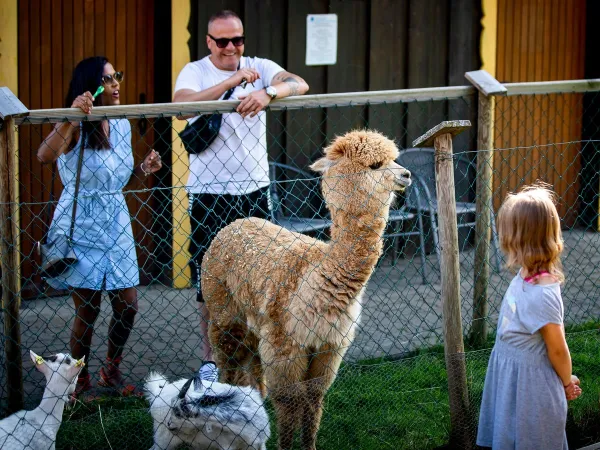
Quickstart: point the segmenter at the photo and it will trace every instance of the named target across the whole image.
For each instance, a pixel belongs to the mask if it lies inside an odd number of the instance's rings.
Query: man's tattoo
[[[298,94],[299,84],[298,80],[293,77],[289,76],[288,76],[284,78],[285,75],[281,74],[283,75],[277,75],[274,79],[278,81],[281,81],[285,83],[289,86],[290,90],[290,96],[294,96]]]

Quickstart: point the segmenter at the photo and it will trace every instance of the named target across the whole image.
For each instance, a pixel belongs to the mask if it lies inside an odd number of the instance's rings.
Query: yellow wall
[[[173,215],[173,287],[182,288],[190,286],[189,254],[187,248],[190,231],[190,224],[187,211],[188,201],[185,185],[188,177],[188,156],[177,133],[184,129],[186,121],[173,119],[172,128],[172,151],[173,203],[172,209]],[[172,91],[173,91],[178,74],[190,60],[188,42],[190,35],[187,29],[191,11],[189,0],[172,0]]]
[[[0,0],[0,87],[8,87],[18,97],[18,9],[17,0]],[[15,172],[17,177],[14,181],[14,186],[17,202],[19,201],[18,164]],[[16,153],[17,153],[15,161],[18,161],[18,134],[15,141]],[[17,208],[17,214],[16,223],[19,223],[19,211]],[[18,285],[20,290],[20,276],[18,276],[19,283]],[[17,245],[19,249],[19,241]]]
[[[496,76],[496,60],[497,38],[497,0],[482,0],[482,8],[483,16],[481,21],[482,29],[480,44],[480,50],[482,62],[481,69],[485,70],[494,77]]]
[[[18,49],[17,10],[17,0],[2,0],[0,3],[0,86],[7,86],[16,96],[18,93]]]

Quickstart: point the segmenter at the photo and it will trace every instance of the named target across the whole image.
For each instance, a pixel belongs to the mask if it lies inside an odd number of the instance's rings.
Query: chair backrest
[[[309,173],[296,167],[281,163],[273,162],[269,162],[270,183],[270,191],[272,206],[272,214],[273,218],[278,219],[284,217],[325,218],[329,215],[320,190],[320,178],[318,175]]]
[[[435,150],[432,148],[409,148],[411,149],[402,150],[397,160],[398,163],[409,170],[414,177],[419,180],[423,187],[420,191],[424,190],[428,192],[418,192],[422,195],[417,195],[417,191],[413,190],[407,193],[406,205],[413,208],[418,205],[422,208],[429,208],[427,193],[431,197],[429,201],[436,202],[435,155]],[[455,193],[457,201],[468,202],[474,198],[474,192],[475,168],[474,164],[462,155],[454,156],[454,169]]]

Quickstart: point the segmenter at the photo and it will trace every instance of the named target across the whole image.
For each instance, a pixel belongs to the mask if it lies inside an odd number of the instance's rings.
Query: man
[[[244,34],[243,25],[238,15],[226,9],[210,17],[206,42],[211,54],[200,60],[187,64],[177,78],[173,100],[177,102],[211,101],[221,99],[232,88],[231,99],[242,100],[235,113],[223,114],[219,135],[207,150],[199,154],[190,154],[190,174],[187,184],[190,200],[191,240],[189,249],[191,254],[192,280],[198,288],[197,298],[200,312],[201,333],[204,340],[202,365],[199,373],[204,380],[216,381],[218,374],[207,338],[207,311],[203,301],[200,284],[200,269],[202,258],[210,243],[219,230],[239,218],[253,216],[269,218],[268,192],[269,177],[266,142],[265,109],[273,99],[304,94],[310,88],[302,78],[286,71],[273,61],[255,57],[244,57]]]

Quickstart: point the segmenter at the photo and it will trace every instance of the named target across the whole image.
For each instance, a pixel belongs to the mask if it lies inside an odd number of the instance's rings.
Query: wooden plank
[[[132,104],[139,103],[138,93],[140,92],[137,85],[137,69],[136,59],[137,47],[136,43],[137,39],[136,27],[137,19],[137,0],[120,0],[126,2],[126,34],[125,57],[125,62],[121,66],[125,72],[127,77],[128,89],[123,89],[125,104]]]
[[[73,58],[74,64],[73,69],[83,58],[89,56],[85,53],[84,44],[86,31],[85,27],[84,8],[83,9],[84,4],[79,0],[73,0],[73,21],[72,25],[73,29],[73,39],[74,47]]]
[[[27,115],[29,110],[25,106],[17,97],[8,87],[0,87],[0,119],[4,119],[3,120],[9,116],[14,116],[18,115],[20,116]]]
[[[61,103],[62,106],[71,106],[69,105],[64,105],[64,100],[67,94],[73,70],[75,66],[76,62],[74,58],[73,11],[73,0],[62,0],[62,15],[61,19],[63,43],[62,45],[63,73],[62,93],[63,95]]]
[[[8,412],[13,413],[23,408],[23,373],[21,349],[19,277],[19,248],[18,244],[19,234],[18,225],[13,218],[17,217],[17,198],[14,182],[17,170],[14,120],[8,117],[0,130],[0,175],[0,208],[0,249],[2,289],[1,288],[4,329],[4,349],[6,357],[6,385],[8,392]]]
[[[279,64],[286,70],[287,46],[287,3],[279,0],[246,0],[244,7],[245,14],[244,23],[246,39],[245,50],[246,55],[255,55],[259,57],[269,59]],[[285,158],[286,140],[285,124],[287,114],[283,111],[268,111],[267,115],[267,149],[270,160],[282,162]],[[270,30],[267,34],[262,31],[266,29]]]
[[[126,0],[118,0],[116,3],[116,26],[115,28],[116,32],[115,53],[113,63],[114,67],[118,67],[123,71],[127,70],[126,64],[127,62],[127,39],[128,35],[127,30],[127,5]],[[127,94],[125,94],[124,98],[127,103]],[[129,73],[124,75],[128,77]]]
[[[475,235],[474,280],[473,303],[473,313],[470,337],[471,344],[481,349],[486,341],[488,333],[487,319],[488,313],[488,288],[490,272],[489,265],[489,254],[491,231],[491,217],[493,178],[492,166],[494,157],[493,150],[493,126],[494,96],[488,96],[479,91],[478,99],[477,158]]]
[[[441,293],[445,357],[448,376],[449,405],[451,420],[450,443],[453,448],[471,449],[474,440],[465,424],[469,422],[469,400],[466,373],[461,312],[460,279],[460,267],[453,164],[453,150],[452,137],[464,129],[462,124],[448,125],[442,122],[417,140],[426,143],[429,135],[434,137],[436,168],[436,184],[439,224],[441,283]]]
[[[464,84],[464,73],[481,68],[481,56],[480,51],[482,2],[478,0],[450,0],[449,7],[449,24],[448,49],[462,49],[456,52],[448,50],[448,79],[447,84],[452,86]],[[467,119],[477,123],[477,96],[473,95],[468,98],[447,102],[447,120]],[[476,147],[477,134],[475,127],[468,133],[462,134],[452,141],[455,152],[470,151]],[[459,200],[470,201],[474,200],[475,191],[472,187],[475,180],[463,176],[463,180],[457,180],[457,195]],[[474,153],[466,153],[465,158],[475,158]]]
[[[494,77],[484,70],[478,70],[476,71],[466,72],[465,76],[471,83],[476,88],[482,93],[487,96],[492,94],[497,95],[504,95],[507,93],[507,89],[494,78]]]
[[[469,120],[457,120],[455,121],[443,121],[412,142],[413,147],[432,147],[436,137],[441,136],[445,134],[449,134],[453,137],[461,133],[472,126]]]
[[[94,13],[94,0],[84,0],[83,7],[83,13],[84,33],[83,37],[84,41],[84,58],[95,56],[95,37],[96,27]]]
[[[446,86],[448,81],[448,47],[447,43],[448,29],[448,3],[434,0],[410,0],[409,12],[408,47],[409,64],[408,69],[408,88],[439,86]],[[419,136],[424,129],[428,129],[447,118],[447,102],[442,101],[429,104],[414,104],[408,105],[407,132],[409,137]]]
[[[408,31],[408,0],[382,0],[371,3],[369,66],[369,90],[374,91],[390,89],[402,89],[407,87],[407,53]],[[380,106],[374,105],[368,108],[368,126],[376,129],[389,137],[394,138],[401,149],[406,146],[406,106],[402,104],[385,104]]]
[[[38,24],[31,24],[31,18],[29,2],[18,2],[18,29],[19,37],[18,41],[19,53],[18,63],[19,83],[19,99],[26,105],[31,105],[32,93],[30,86],[30,73],[32,52],[31,47],[31,27]],[[21,202],[30,201],[30,192],[29,188],[31,181],[31,173],[29,167],[29,158],[19,156],[19,190],[18,195]],[[28,125],[19,128],[19,149],[31,149],[31,144],[33,127]],[[32,216],[28,207],[20,208],[19,226],[21,229],[28,230],[28,225],[31,220]],[[31,271],[31,262],[24,258],[21,262],[21,276],[25,276],[27,270]],[[30,240],[23,236],[19,240],[22,249],[24,244]]]
[[[340,92],[346,92],[354,90],[366,90],[368,86],[368,53],[367,40],[363,37],[369,35],[369,12],[368,3],[361,0],[330,0],[329,12],[338,15],[338,35],[344,44],[338,46],[337,55],[337,64],[328,66],[327,75],[327,92],[333,93]],[[329,109],[326,113],[326,131],[328,141],[352,129],[363,127],[366,122],[366,108],[355,106],[357,107],[337,108]]]
[[[105,5],[105,0],[95,0],[94,5],[94,16],[95,28],[94,41],[95,55],[100,56],[106,56],[106,28]]]
[[[411,89],[395,91],[385,91],[307,95],[299,97],[292,97],[276,100],[269,107],[274,110],[284,110],[324,108],[339,106],[375,104],[403,102],[407,103],[430,102],[434,100],[453,98],[460,98],[473,94],[476,90],[470,86],[459,86],[455,87]],[[105,117],[110,118],[117,118],[127,116],[138,116],[143,114],[147,117],[172,116],[195,114],[210,112],[231,112],[239,104],[239,100],[229,100],[225,101],[190,102],[178,103],[163,103],[140,105],[125,105],[94,108],[92,114],[87,116],[80,110],[76,108],[69,108],[38,110],[30,111],[27,121],[33,123],[47,122],[52,123],[65,120],[81,120],[85,118],[92,120],[98,120]],[[22,123],[24,119],[16,118],[18,124]]]
[[[113,64],[117,64],[116,55],[117,55],[116,48],[116,42],[118,31],[116,26],[117,20],[116,0],[105,0],[105,55]],[[119,67],[117,70],[121,70]]]

